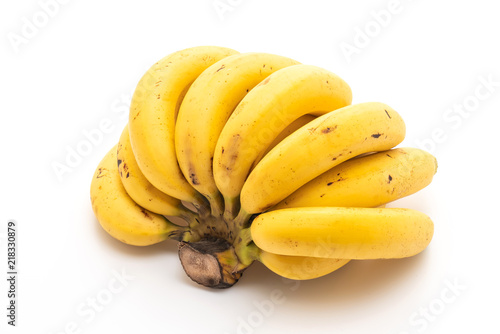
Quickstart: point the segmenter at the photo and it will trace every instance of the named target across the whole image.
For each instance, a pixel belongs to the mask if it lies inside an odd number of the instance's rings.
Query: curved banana
[[[244,221],[251,214],[265,211],[278,203],[306,183],[323,173],[341,163],[360,154],[368,152],[387,150],[397,145],[405,138],[405,124],[398,113],[385,104],[372,102],[353,105],[336,110],[319,117],[293,133],[280,143],[263,158],[250,174],[245,183],[241,192],[241,208],[239,220]]]
[[[106,155],[99,164],[92,179],[90,192],[92,208],[101,226],[113,237],[127,244],[138,246],[145,246],[155,244],[163,241],[169,238],[179,240],[183,233],[185,227],[175,225],[170,222],[164,217],[149,211],[141,207],[134,202],[127,193],[121,181],[118,170],[117,161],[117,145],[115,145]]]
[[[212,167],[213,155],[218,138],[227,120],[242,98],[257,84],[279,69],[298,64],[298,62],[289,58],[265,53],[244,53],[230,56],[219,61],[208,68],[196,79],[189,89],[180,107],[175,130],[175,147],[180,168],[191,185],[208,199],[211,205],[215,217],[223,210],[221,197],[214,180]]]
[[[396,208],[355,208],[333,207],[320,207],[316,208],[295,208],[273,211],[261,214],[254,219],[250,228],[251,236],[257,247],[268,252],[285,255],[318,257],[342,259],[361,259],[402,258],[415,255],[424,250],[432,239],[434,228],[433,221],[426,215],[416,210]]]
[[[160,191],[151,184],[142,173],[135,158],[131,145],[129,135],[128,124],[121,133],[117,149],[117,161],[119,174],[123,185],[126,191],[133,201],[142,207],[157,214],[168,216],[178,216],[188,220],[192,215],[182,204],[180,200],[172,197]]]
[[[215,151],[213,164],[215,183],[225,199],[226,215],[230,217],[235,215],[238,209],[240,192],[253,164],[273,141],[280,132],[301,115],[308,114],[320,115],[345,106],[351,103],[352,97],[351,89],[343,79],[326,70],[312,65],[296,65],[279,70],[272,74],[249,92],[236,108],[228,120],[219,137]]]
[[[145,176],[156,188],[173,197],[193,203],[199,208],[204,207],[205,199],[187,182],[178,165],[175,150],[174,135],[177,113],[183,98],[193,81],[207,68],[219,60],[238,52],[227,48],[211,46],[191,48],[176,52],[162,59],[151,67],[139,82],[132,99],[129,117],[129,125],[130,137],[134,154],[141,170]]]
[[[264,251],[261,251],[259,255],[258,261],[264,264],[268,269],[281,276],[289,279],[298,280],[308,280],[324,276],[342,267],[350,261],[349,259],[316,258],[315,257],[297,256],[291,256],[275,254]]]
[[[308,182],[275,206],[270,210],[298,207],[314,207],[327,206],[350,207],[375,207],[401,198],[412,194],[422,189],[431,183],[433,177],[437,170],[436,158],[428,152],[415,148],[397,148],[391,150],[375,153],[361,157],[357,157],[344,162]]]

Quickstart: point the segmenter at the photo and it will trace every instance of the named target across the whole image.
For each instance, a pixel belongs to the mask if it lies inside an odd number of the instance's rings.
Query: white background
[[[227,333],[369,333],[374,334],[490,332],[498,326],[499,275],[498,270],[499,200],[498,153],[500,114],[500,54],[498,9],[493,1],[401,1],[395,7],[391,1],[306,1],[223,0],[218,3],[229,4],[224,13],[216,11],[213,0],[185,1],[66,1],[33,0],[25,1],[2,1],[0,8],[0,60],[1,151],[0,176],[1,268],[6,268],[6,222],[12,218],[18,223],[18,327],[7,326],[7,281],[0,279],[1,333],[138,333],[142,332]],[[354,102],[379,101],[389,104],[403,116],[407,125],[407,137],[401,146],[420,146],[438,157],[439,169],[432,184],[421,192],[390,205],[418,209],[430,215],[435,223],[435,236],[430,246],[421,255],[401,260],[353,262],[324,278],[299,283],[283,280],[258,263],[249,268],[235,287],[222,291],[207,290],[192,283],[182,271],[173,241],[142,249],[124,245],[107,236],[97,223],[90,206],[89,191],[91,177],[98,162],[117,141],[126,120],[126,110],[137,81],[152,64],[169,53],[188,47],[211,44],[231,47],[241,52],[258,51],[275,53],[329,69],[344,78],[353,88]],[[68,153],[87,139],[83,133],[98,129],[103,120],[110,122],[112,128],[69,173],[58,178],[52,167],[55,162],[64,164]],[[125,275],[121,284],[116,275]]]

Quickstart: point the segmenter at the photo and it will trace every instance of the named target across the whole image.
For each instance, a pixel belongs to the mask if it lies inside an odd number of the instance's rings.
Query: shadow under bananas
[[[272,272],[260,263],[256,262],[245,272],[238,285],[238,289],[251,289],[256,300],[261,300],[269,297],[269,291],[273,289],[282,290],[286,298],[286,302],[280,307],[306,311],[311,315],[318,311],[323,312],[327,309],[331,312],[345,312],[350,308],[357,308],[364,304],[382,299],[389,294],[393,294],[409,284],[412,278],[418,277],[432,257],[425,251],[410,258],[398,259],[363,260],[352,260],[344,266],[329,274],[312,280],[297,281],[285,279]]]

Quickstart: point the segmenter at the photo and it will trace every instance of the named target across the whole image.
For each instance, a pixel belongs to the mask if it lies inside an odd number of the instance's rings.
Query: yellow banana
[[[218,138],[227,120],[241,99],[256,85],[271,74],[282,68],[298,64],[298,62],[289,58],[265,53],[244,53],[230,56],[219,61],[208,68],[196,79],[189,89],[180,107],[175,130],[175,147],[180,168],[191,185],[208,199],[211,204],[214,217],[219,215],[222,210],[222,200],[214,180],[212,167],[213,155]]]
[[[291,256],[275,254],[264,251],[260,251],[258,260],[265,265],[268,269],[281,276],[289,279],[300,280],[308,280],[324,276],[338,269],[348,263],[351,260],[347,259],[317,258],[313,257],[299,256]]]
[[[437,169],[437,163],[435,157],[425,151],[415,148],[398,148],[351,159],[336,166],[307,183],[272,208],[274,210],[297,207],[316,207],[327,206],[350,207],[375,207],[412,194],[429,185]]]
[[[239,194],[253,164],[283,129],[300,116],[306,114],[320,115],[350,104],[352,99],[351,89],[346,82],[334,74],[324,69],[309,65],[296,65],[279,70],[260,83],[246,95],[236,108],[224,127],[218,140],[214,155],[213,165],[215,182],[225,201],[226,214],[230,217],[236,214],[239,204]]]
[[[331,273],[342,267],[348,263],[351,259],[324,258],[304,256],[293,256],[270,253],[259,249],[256,259],[263,264],[270,270],[282,277],[295,280],[308,280],[321,277]],[[386,207],[382,205],[378,207]]]
[[[405,138],[405,125],[399,114],[387,105],[380,103],[371,102],[358,104],[339,109],[319,117],[293,133],[275,147],[261,160],[248,177],[241,191],[241,208],[239,221],[243,221],[251,214],[264,212],[284,199],[307,182],[339,164],[362,153],[387,150],[397,145]]]
[[[117,151],[117,161],[119,174],[123,185],[128,194],[137,204],[146,209],[158,214],[168,216],[178,216],[187,219],[193,215],[182,205],[180,200],[172,197],[160,191],[151,184],[142,173],[138,165],[132,150],[129,135],[128,124],[122,132],[119,141]]]
[[[127,244],[139,246],[145,246],[155,244],[170,238],[177,240],[181,238],[185,227],[175,225],[170,222],[164,217],[154,213],[141,207],[133,201],[127,193],[121,181],[118,170],[117,161],[117,145],[115,145],[106,155],[99,164],[92,179],[90,192],[92,208],[101,226],[113,237]]]
[[[193,81],[207,68],[219,60],[238,52],[227,48],[210,46],[186,49],[176,52],[162,59],[151,67],[139,82],[132,99],[129,117],[129,123],[130,137],[134,154],[141,170],[145,176],[156,188],[173,197],[193,203],[199,208],[204,205],[204,199],[186,180],[178,166],[175,149],[175,126],[178,110],[183,98]]]
[[[402,258],[415,255],[424,250],[432,239],[433,233],[433,223],[427,215],[416,210],[396,208],[356,208],[334,207],[320,207],[316,208],[294,208],[273,211],[261,214],[254,219],[250,228],[251,236],[257,247],[268,252],[285,255],[320,257],[342,259],[361,259]]]

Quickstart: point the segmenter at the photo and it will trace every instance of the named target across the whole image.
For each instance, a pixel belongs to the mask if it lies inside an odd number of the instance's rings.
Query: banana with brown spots
[[[155,244],[163,241],[169,238],[178,240],[179,241],[187,227],[178,226],[172,223],[163,216],[154,213],[140,206],[133,201],[127,193],[120,178],[117,163],[117,145],[115,145],[106,155],[99,164],[92,179],[90,192],[92,208],[99,222],[105,231],[115,238],[127,244],[138,246],[145,246]]]

